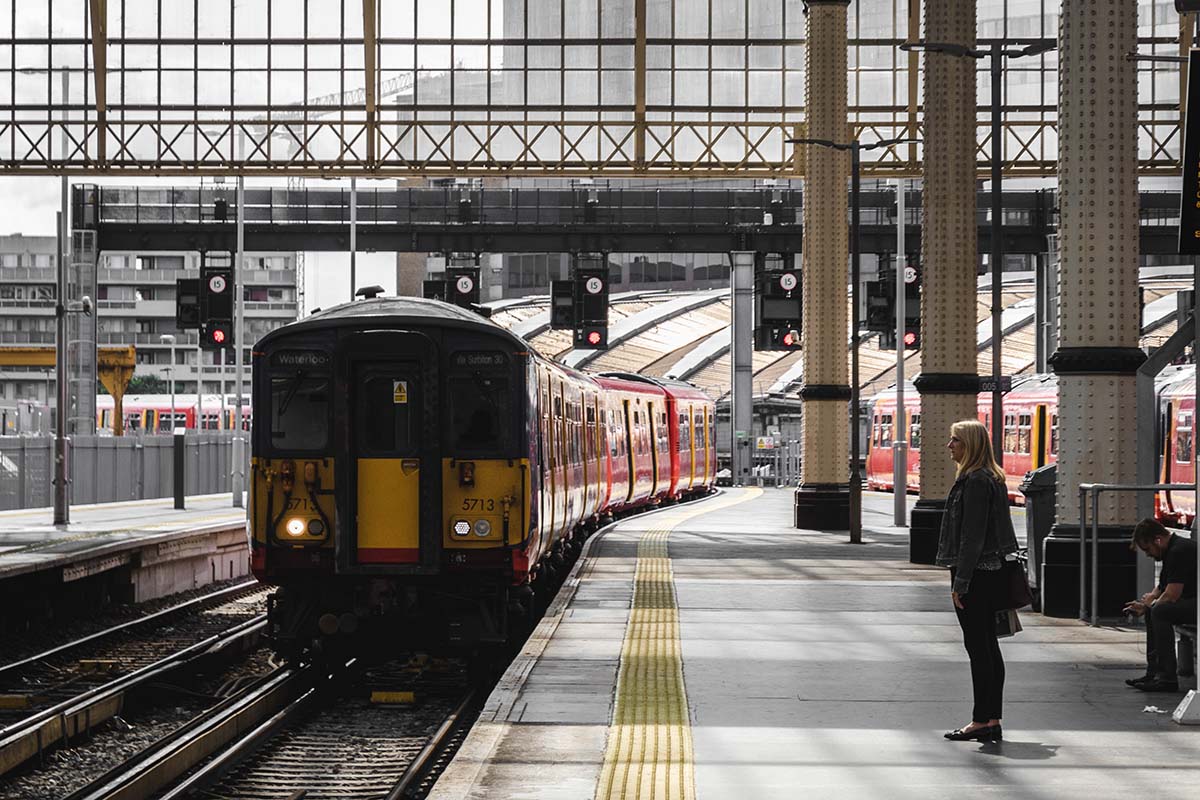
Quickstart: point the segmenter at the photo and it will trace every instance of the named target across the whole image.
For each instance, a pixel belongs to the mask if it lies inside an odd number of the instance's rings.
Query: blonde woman
[[[944,736],[949,740],[994,741],[1002,739],[1001,716],[1005,668],[997,638],[995,615],[996,604],[1005,595],[1002,568],[1005,556],[1018,550],[1010,516],[1004,472],[995,462],[987,429],[976,419],[954,422],[947,447],[957,466],[957,478],[949,494],[940,532],[936,564],[950,568],[952,583],[951,595],[970,662],[974,696],[972,722]]]

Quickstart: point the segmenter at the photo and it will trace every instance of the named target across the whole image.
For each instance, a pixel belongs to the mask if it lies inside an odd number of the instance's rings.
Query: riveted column
[[[920,469],[920,498],[912,514],[910,532],[910,560],[916,563],[933,563],[945,500],[955,479],[956,467],[945,447],[952,423],[976,416],[977,371],[976,310],[977,219],[976,214],[976,59],[931,50],[925,54],[922,269],[921,317],[922,331],[921,374],[914,382],[921,396],[922,451]],[[976,34],[976,0],[926,0],[924,39],[928,42],[974,47]]]
[[[1063,0],[1059,34],[1060,89],[1059,94],[1059,281],[1060,303],[1058,348],[1049,361],[1059,380],[1057,525],[1046,545],[1043,606],[1046,613],[1067,616],[1078,612],[1078,566],[1058,566],[1078,558],[1079,484],[1136,482],[1136,370],[1145,359],[1139,345],[1138,260],[1139,234],[1136,66],[1126,56],[1137,49],[1137,0]],[[1120,601],[1135,594],[1135,560],[1126,545],[1137,507],[1132,493],[1105,493],[1100,504],[1102,580],[1100,614],[1120,613]]]
[[[803,147],[805,168],[804,213],[804,284],[803,309],[804,383],[799,393],[803,401],[801,434],[802,460],[801,484],[795,495],[795,525],[803,529],[846,530],[849,525],[849,450],[847,341],[848,337],[847,293],[848,271],[847,182],[850,154],[813,145]],[[807,127],[806,136],[843,144],[850,140],[847,118],[847,0],[810,0],[807,18]]]

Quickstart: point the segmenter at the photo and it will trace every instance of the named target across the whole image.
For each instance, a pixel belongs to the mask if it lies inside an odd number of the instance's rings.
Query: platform
[[[1183,797],[1195,792],[1200,761],[1200,729],[1181,727],[1145,706],[1173,709],[1180,696],[1142,694],[1122,683],[1143,670],[1143,633],[1022,614],[1025,631],[1001,643],[1008,666],[1004,742],[986,745],[944,741],[941,733],[970,721],[970,676],[944,570],[908,563],[907,530],[891,527],[891,495],[866,495],[864,544],[850,545],[846,535],[790,528],[793,495],[787,490],[734,489],[700,503],[631,518],[596,536],[536,632],[488,700],[486,708],[431,796],[437,800],[469,798],[804,798],[1121,797]]]
[[[233,508],[230,493],[188,497],[186,510],[175,510],[172,498],[72,506],[70,525],[54,526],[52,508],[0,511],[0,584],[37,582],[38,587],[67,583],[113,571],[121,571],[131,585],[130,601],[139,602],[218,580],[239,577],[249,572],[244,509]]]

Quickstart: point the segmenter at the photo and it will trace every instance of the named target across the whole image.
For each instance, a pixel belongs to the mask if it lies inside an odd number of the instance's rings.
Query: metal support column
[[[242,422],[244,354],[244,274],[245,265],[244,242],[244,179],[239,175],[237,184],[236,253],[234,275],[234,315],[235,400],[234,405],[235,411],[234,432],[231,449],[233,462],[231,474],[232,505],[239,508],[243,507],[245,486],[244,463],[245,440]]]
[[[976,338],[976,280],[978,225],[976,217],[976,60],[942,49],[925,51],[923,196],[921,352],[921,375],[913,382],[921,396],[923,449],[920,474],[920,497],[911,515],[909,560],[915,563],[933,563],[945,501],[956,476],[956,468],[943,447],[953,422],[976,417],[976,394],[978,390]],[[925,39],[967,51],[974,47],[976,34],[976,0],[927,0],[925,8]]]
[[[852,400],[846,353],[848,326],[847,288],[848,284],[847,179],[850,169],[849,151],[808,145],[802,153],[805,166],[804,239],[804,278],[802,336],[805,365],[800,396],[803,403],[801,425],[802,458],[800,487],[796,490],[794,513],[796,528],[822,530],[849,530],[851,525],[850,424],[847,402]],[[807,137],[840,144],[850,141],[847,119],[847,0],[810,0],[806,19]]]
[[[897,230],[895,298],[896,314],[896,396],[895,429],[893,439],[893,463],[894,525],[902,527],[907,524],[907,462],[908,458],[907,419],[905,407],[905,346],[907,285],[905,279],[907,265],[906,244],[906,200],[907,180],[900,178],[897,182]]]
[[[1136,477],[1137,427],[1128,421],[1136,417],[1136,374],[1146,357],[1139,347],[1139,207],[1138,186],[1137,65],[1126,56],[1137,49],[1138,0],[1092,0],[1062,4],[1059,28],[1059,293],[1059,346],[1048,362],[1058,377],[1058,408],[1072,410],[1059,416],[1057,523],[1047,542],[1043,607],[1048,615],[1077,616],[1078,577],[1075,566],[1051,569],[1055,540],[1067,540],[1077,552],[1079,531],[1078,487],[1084,483],[1134,484]],[[1127,600],[1136,590],[1134,554],[1126,546],[1137,508],[1134,492],[1107,492],[1098,500],[1101,564],[1113,577],[1106,580],[1102,589]]]
[[[991,102],[991,240],[989,263],[991,271],[991,340],[993,384],[991,402],[991,429],[993,454],[997,464],[1003,465],[1003,394],[1001,386],[1002,368],[1002,321],[1003,305],[1002,294],[1003,248],[1002,238],[1003,210],[1002,191],[1003,157],[1002,105],[1003,99],[1003,44],[998,41],[992,43],[990,54]]]
[[[749,485],[752,470],[753,414],[753,325],[755,252],[736,252],[731,254],[731,302],[732,314],[730,420],[731,481],[735,485]]]
[[[56,356],[56,406],[54,468],[54,525],[65,525],[70,523],[70,441],[67,435],[67,421],[69,416],[67,318],[67,283],[65,215],[60,211],[56,215],[58,237],[57,241],[56,334],[57,349]],[[66,176],[63,177],[64,204],[66,191]]]
[[[350,178],[350,239],[349,243],[350,255],[350,284],[349,301],[354,301],[357,289],[356,272],[357,232],[357,203],[356,178]]]

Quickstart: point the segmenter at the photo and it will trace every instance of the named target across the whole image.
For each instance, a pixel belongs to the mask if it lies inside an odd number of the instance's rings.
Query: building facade
[[[137,350],[135,378],[155,377],[174,382],[177,394],[233,392],[234,364],[231,352],[223,369],[221,353],[199,350],[196,330],[181,331],[176,326],[176,280],[199,277],[199,252],[104,252],[99,255],[96,304],[98,347],[133,345]],[[0,346],[55,346],[56,238],[52,237],[0,236]],[[299,317],[297,289],[297,253],[268,253],[247,253],[244,260],[245,345],[247,355],[251,344],[266,333]],[[54,396],[54,369],[0,368],[0,404],[29,401],[50,405]],[[171,341],[163,336],[174,336],[174,364]]]

